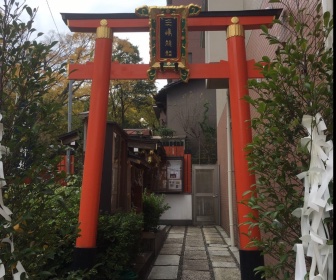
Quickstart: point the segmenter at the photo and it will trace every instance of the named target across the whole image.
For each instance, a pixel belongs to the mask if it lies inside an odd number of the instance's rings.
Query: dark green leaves
[[[244,98],[253,107],[251,125],[254,131],[252,142],[247,146],[249,169],[256,175],[257,181],[255,188],[255,194],[249,199],[248,204],[252,209],[258,209],[259,215],[258,220],[248,223],[250,227],[258,226],[263,233],[261,241],[255,240],[250,243],[260,248],[265,255],[270,255],[275,261],[270,265],[259,267],[255,270],[267,279],[293,279],[295,257],[292,248],[293,243],[301,237],[300,226],[300,221],[291,214],[294,209],[303,206],[303,183],[295,176],[308,168],[310,158],[308,152],[300,146],[300,139],[308,135],[301,124],[302,116],[307,114],[313,116],[319,112],[323,115],[328,128],[327,135],[331,140],[333,129],[333,81],[330,77],[333,73],[332,50],[325,49],[324,43],[333,25],[333,21],[328,12],[321,16],[315,12],[315,7],[310,7],[306,1],[298,1],[298,9],[291,9],[288,0],[276,1],[282,3],[286,6],[288,16],[282,21],[275,21],[277,28],[287,32],[288,37],[281,36],[263,26],[262,31],[268,40],[269,44],[273,44],[276,50],[273,56],[263,56],[261,61],[255,65],[261,70],[264,77],[261,81],[249,80],[249,88],[253,90],[253,94]],[[328,221],[328,226],[333,227],[332,222]]]

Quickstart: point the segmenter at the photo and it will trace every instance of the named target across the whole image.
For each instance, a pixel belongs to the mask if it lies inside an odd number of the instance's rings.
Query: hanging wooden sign
[[[186,6],[179,6],[153,7],[143,6],[135,10],[135,12],[138,16],[149,17],[150,49],[150,67],[147,73],[149,80],[154,81],[158,70],[162,72],[166,71],[175,71],[180,73],[180,77],[182,81],[187,82],[189,78],[188,60],[187,39],[188,32],[187,25],[187,16],[195,16],[199,14],[201,10],[200,6],[192,4]]]

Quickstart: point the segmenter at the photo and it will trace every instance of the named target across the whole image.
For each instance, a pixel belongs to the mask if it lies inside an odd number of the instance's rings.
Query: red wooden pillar
[[[192,167],[191,158],[191,154],[185,154],[183,155],[184,159],[184,168],[183,166],[184,173],[184,193],[188,193],[191,194],[192,192],[192,187],[191,189],[192,183]]]
[[[86,150],[84,164],[82,187],[79,214],[79,221],[80,235],[76,241],[74,264],[74,268],[88,268],[93,264],[95,252],[100,198],[100,192],[105,140],[107,115],[108,93],[109,89],[112,47],[112,34],[111,30],[107,25],[107,21],[103,19],[99,22],[101,26],[97,28],[96,39],[90,103],[87,135]]]
[[[251,186],[255,184],[255,176],[250,174],[248,168],[247,153],[244,148],[252,141],[252,133],[250,125],[250,106],[243,98],[248,92],[247,84],[248,78],[248,72],[246,58],[245,40],[243,26],[238,24],[239,20],[236,16],[231,19],[232,24],[228,26],[227,33],[228,56],[229,70],[229,81],[230,101],[232,124],[232,134],[235,174],[236,190],[238,213],[238,222],[241,224],[249,220],[246,216],[251,212],[255,216],[259,215],[256,211],[241,203],[240,202],[249,198],[249,196],[243,196],[244,192],[251,190]],[[263,265],[263,259],[257,247],[246,247],[250,240],[247,235],[249,231],[248,225],[239,225],[239,229],[240,249],[239,247],[241,272],[242,280],[260,279],[255,274],[253,270],[258,266]],[[255,238],[260,239],[260,233],[259,228],[254,227],[251,234],[251,238]]]

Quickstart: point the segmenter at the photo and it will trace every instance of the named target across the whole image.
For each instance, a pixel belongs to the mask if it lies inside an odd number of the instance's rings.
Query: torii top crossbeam
[[[218,31],[225,30],[231,23],[231,17],[239,17],[241,26],[242,24],[245,30],[259,29],[262,24],[270,27],[273,19],[280,16],[282,9],[265,9],[263,10],[226,11],[217,11],[201,12],[198,16],[189,18],[187,19],[188,29],[190,31]],[[63,21],[68,25],[69,29],[73,32],[85,32],[92,33],[96,32],[96,28],[100,26],[100,19],[106,19],[109,27],[111,28],[113,32],[149,32],[148,18],[140,18],[133,13],[95,13],[91,14],[71,13],[61,13]]]
[[[261,25],[271,26],[272,21],[280,16],[282,9],[267,9],[263,10],[227,11],[221,11],[201,12],[197,17],[190,17],[187,19],[188,31],[224,31],[231,23],[231,17],[239,17],[239,23],[247,30],[259,29]],[[64,22],[68,25],[70,30],[74,32],[94,33],[100,25],[100,19],[107,19],[107,25],[111,28],[112,32],[149,32],[149,20],[146,18],[139,18],[135,13],[101,13],[89,14],[61,13]],[[220,61],[215,63],[189,63],[190,75],[190,79],[210,79],[229,78],[227,61]],[[149,68],[149,64],[120,64],[117,62],[113,62],[110,75],[111,79],[147,79],[147,71]],[[92,79],[93,65],[92,61],[85,64],[69,64],[69,79],[75,80]],[[254,68],[255,60],[249,60],[247,69],[249,78],[261,78],[260,72]],[[157,79],[179,79],[179,75],[175,72],[169,71],[164,73],[158,72]]]

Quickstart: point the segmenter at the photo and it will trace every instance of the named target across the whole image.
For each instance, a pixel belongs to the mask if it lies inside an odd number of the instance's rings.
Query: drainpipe
[[[232,165],[232,155],[231,134],[231,123],[230,114],[229,97],[227,92],[227,103],[226,101],[227,107],[227,155],[228,175],[228,198],[229,214],[229,218],[230,234],[231,246],[235,246],[234,232],[233,213],[233,207],[232,203],[233,199],[232,190],[232,172],[233,174]]]
[[[333,0],[322,0],[322,9],[323,13],[327,12],[328,10],[330,13],[331,18],[333,15]],[[333,32],[331,32],[328,37],[326,41],[326,49],[331,48],[332,48],[333,40]]]

